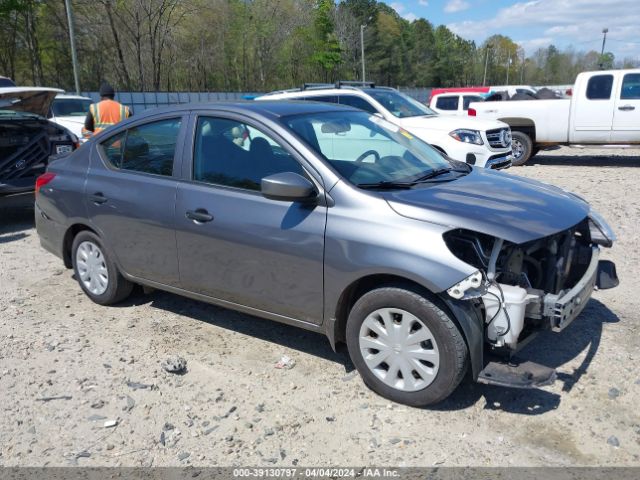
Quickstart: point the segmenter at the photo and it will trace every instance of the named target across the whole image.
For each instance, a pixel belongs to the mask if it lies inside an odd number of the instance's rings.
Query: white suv
[[[392,88],[386,87],[377,87],[373,84],[356,82],[339,82],[335,84],[307,84],[299,89],[273,92],[257,98],[255,100],[304,100],[343,104],[367,111],[401,127],[444,153],[451,158],[481,167],[500,169],[511,166],[511,132],[508,125],[499,121],[480,121],[472,117],[442,116],[410,97]]]

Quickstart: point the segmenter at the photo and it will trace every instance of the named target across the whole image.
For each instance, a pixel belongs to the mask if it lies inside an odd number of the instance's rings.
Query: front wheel
[[[81,288],[90,299],[101,305],[110,305],[123,300],[129,296],[134,285],[121,275],[112,259],[108,255],[100,239],[95,233],[88,231],[81,231],[74,239],[72,246],[72,261],[76,278]]]
[[[346,338],[350,356],[367,386],[380,395],[394,401],[412,406],[424,406],[442,401],[455,390],[466,372],[468,361],[466,344],[458,328],[446,312],[419,293],[400,287],[385,287],[368,292],[357,301],[350,312],[346,329]]]
[[[512,154],[513,156],[512,165],[517,166],[521,166],[525,164],[533,154],[533,143],[530,137],[525,133],[517,131],[512,131]]]

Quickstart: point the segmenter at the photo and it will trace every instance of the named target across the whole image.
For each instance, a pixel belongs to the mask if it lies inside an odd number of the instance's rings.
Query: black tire
[[[411,406],[420,407],[440,402],[449,396],[456,388],[464,376],[468,366],[468,357],[466,344],[460,331],[449,315],[419,291],[401,286],[389,286],[372,290],[358,299],[350,311],[346,327],[346,338],[350,357],[368,387],[378,394],[393,401]],[[367,317],[378,310],[387,308],[397,308],[410,313],[423,323],[430,331],[437,345],[439,356],[439,365],[434,379],[424,388],[414,391],[405,391],[389,385],[376,376],[367,365],[360,349],[360,330]]]
[[[99,237],[94,233],[90,231],[81,231],[75,237],[72,244],[71,256],[75,275],[80,286],[86,295],[93,301],[101,305],[109,305],[120,302],[126,298],[131,294],[134,284],[122,276],[115,264],[104,247]],[[106,290],[102,293],[98,294],[90,291],[82,280],[78,265],[77,256],[78,247],[85,242],[89,242],[97,246],[101,253],[102,264],[106,269],[108,273],[108,278]]]
[[[530,137],[525,133],[518,131],[512,131],[512,146],[519,143],[521,147],[521,151],[517,154],[515,148],[513,152],[512,166],[522,166],[530,159],[533,154],[533,143]]]

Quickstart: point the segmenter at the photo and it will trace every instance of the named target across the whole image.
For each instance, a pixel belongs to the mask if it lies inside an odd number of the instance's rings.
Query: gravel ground
[[[366,389],[343,350],[333,354],[325,337],[164,293],[138,294],[123,305],[103,308],[90,302],[58,259],[40,248],[29,208],[0,209],[0,399],[0,466],[18,466],[281,465],[454,465],[458,466],[611,465],[640,466],[640,418],[637,407],[640,396],[638,301],[636,273],[640,271],[639,234],[640,226],[639,151],[622,150],[575,150],[564,148],[536,156],[529,166],[510,169],[510,173],[556,184],[584,196],[612,223],[620,240],[605,256],[616,261],[621,285],[615,289],[596,293],[581,316],[561,334],[543,334],[525,349],[523,356],[559,369],[559,381],[543,390],[504,389],[465,382],[446,402],[434,408],[416,409],[390,403]],[[180,355],[189,362],[184,375],[165,373],[160,364],[168,355]],[[283,354],[295,360],[293,369],[273,368]]]

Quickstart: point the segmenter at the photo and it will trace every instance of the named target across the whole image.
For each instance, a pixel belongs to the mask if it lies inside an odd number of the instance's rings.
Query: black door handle
[[[630,111],[635,110],[635,107],[631,105],[627,105],[619,107],[618,108],[619,110],[624,111]]]
[[[186,212],[186,217],[196,222],[203,223],[212,221],[215,218],[211,215],[210,215],[206,209],[197,209],[195,210],[191,210]]]
[[[102,192],[97,192],[92,195],[90,195],[90,199],[93,203],[98,205],[103,204],[108,201],[107,197],[104,196]]]

